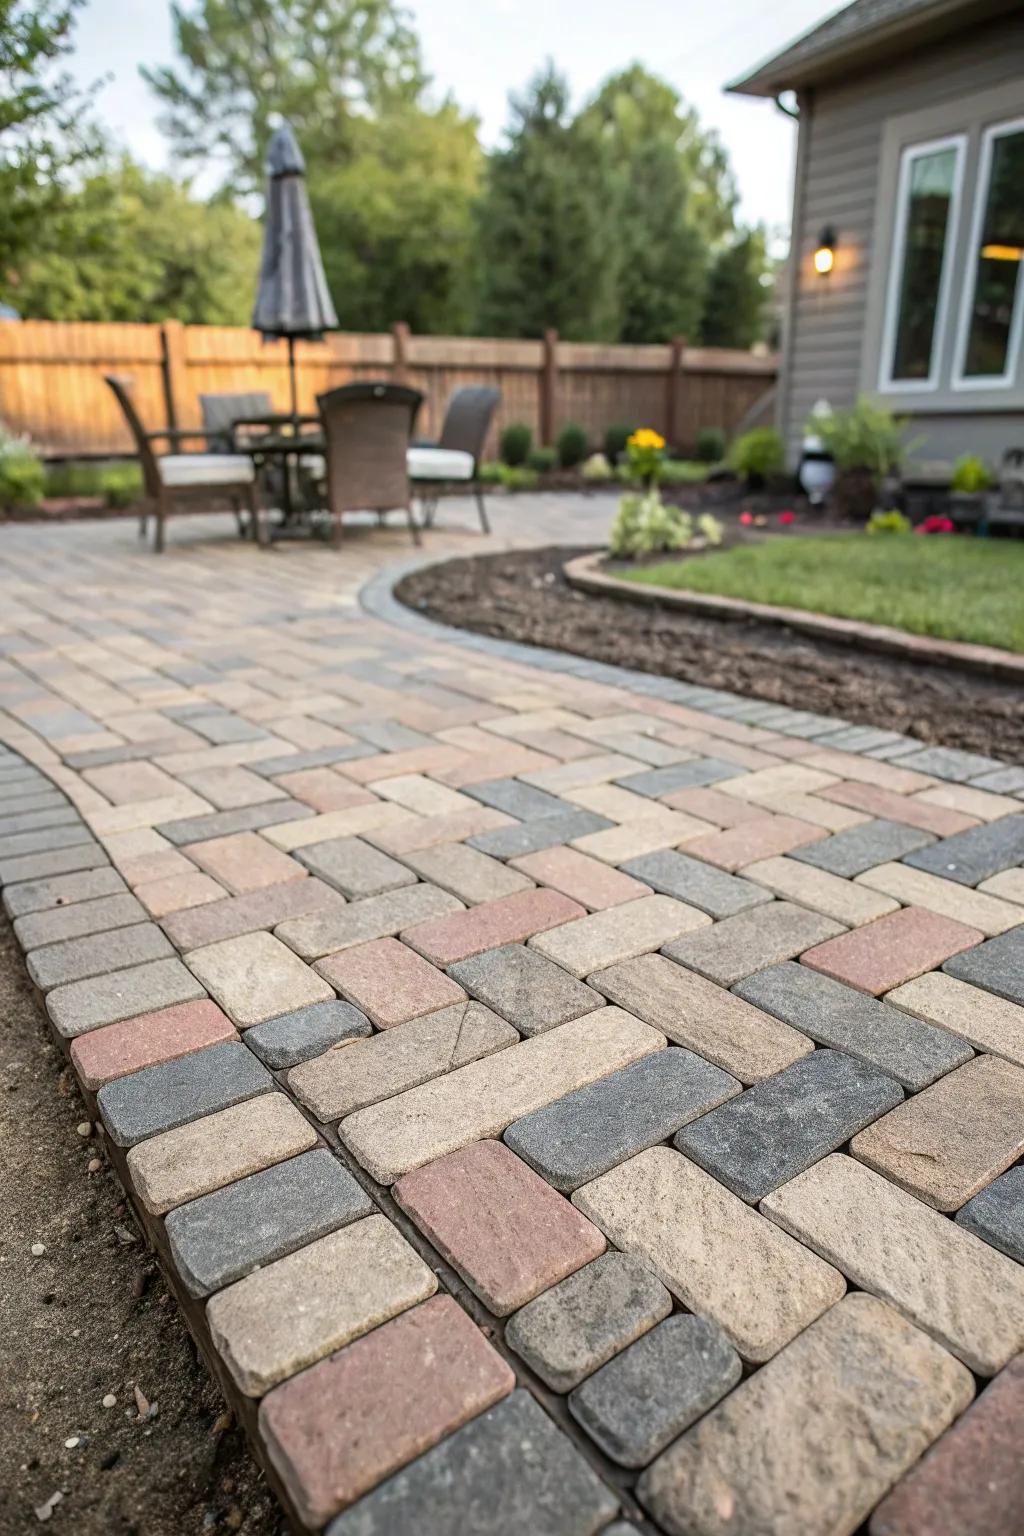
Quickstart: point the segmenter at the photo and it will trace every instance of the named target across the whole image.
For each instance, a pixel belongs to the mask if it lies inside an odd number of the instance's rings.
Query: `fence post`
[[[399,321],[393,324],[391,330],[393,346],[393,361],[392,365],[393,381],[397,383],[406,383],[408,379],[408,372],[410,329],[406,322]]]
[[[557,353],[559,336],[557,329],[549,328],[544,331],[539,400],[539,423],[541,443],[546,446],[553,445],[558,376],[558,357]]]
[[[179,320],[167,320],[161,326],[162,377],[167,423],[172,430],[180,426],[178,406],[185,398],[186,376],[184,326]]]
[[[686,339],[681,336],[674,336],[670,344],[670,358],[666,384],[666,399],[665,404],[666,416],[665,437],[671,448],[679,447],[675,442],[677,414],[686,344]]]

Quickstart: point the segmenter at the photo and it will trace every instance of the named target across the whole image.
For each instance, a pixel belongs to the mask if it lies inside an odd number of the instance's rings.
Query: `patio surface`
[[[395,605],[389,585],[414,552],[400,529],[357,529],[340,552],[297,542],[258,552],[222,518],[174,520],[162,559],[142,550],[128,522],[0,529],[0,884],[33,980],[184,1314],[296,1525],[341,1536],[620,1536],[627,1530],[786,1536],[894,1536],[1019,1532],[1024,1516],[1024,1166],[1024,881],[1024,772],[987,759],[709,689],[442,631]],[[597,543],[613,510],[610,498],[493,498],[494,537],[475,533],[469,505],[444,502],[427,557],[538,542]]]

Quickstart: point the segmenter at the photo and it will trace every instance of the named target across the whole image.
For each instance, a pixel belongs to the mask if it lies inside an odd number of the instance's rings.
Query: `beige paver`
[[[876,785],[900,794],[909,794],[927,789],[936,783],[931,776],[890,763],[831,748],[817,748],[801,760],[802,764],[834,774],[839,778]]]
[[[693,839],[685,851],[692,856],[701,858],[729,872],[763,859],[783,855],[793,849],[822,839],[828,835],[825,828],[787,816],[770,814],[766,810],[762,816],[730,828]]]
[[[511,860],[508,867],[530,877],[538,883],[559,890],[592,911],[602,910],[650,894],[650,887],[629,875],[570,847],[562,846],[540,851]]]
[[[1024,1268],[854,1159],[834,1153],[762,1200],[761,1210],[798,1239],[844,1272],[854,1284],[887,1300],[982,1376],[991,1376],[1024,1347]]]
[[[329,910],[287,920],[277,925],[275,934],[305,960],[315,960],[343,949],[381,938],[393,936],[405,927],[445,913],[462,910],[462,903],[449,893],[427,883],[419,883]]]
[[[184,874],[135,886],[135,895],[153,917],[160,918],[179,911],[222,900],[226,894],[224,888],[209,876],[197,871],[188,874]]]
[[[463,843],[451,842],[416,851],[407,852],[401,860],[424,880],[448,892],[469,905],[491,901],[532,887],[535,882],[529,875]]]
[[[422,816],[457,814],[473,809],[476,803],[469,797],[434,781],[423,774],[409,774],[389,777],[369,784],[370,790],[383,799],[392,801]]]
[[[324,1237],[236,1282],[210,1300],[206,1312],[212,1340],[242,1392],[258,1398],[280,1381],[329,1354],[435,1293],[438,1282],[433,1272],[385,1217],[369,1216]]]
[[[901,904],[922,908],[968,925],[991,938],[1024,921],[1024,913],[1010,902],[1000,900],[997,895],[983,893],[957,882],[945,879],[901,863],[886,863],[858,875],[855,882],[896,898]]]
[[[252,1099],[154,1137],[131,1148],[127,1155],[127,1166],[138,1196],[147,1210],[159,1215],[177,1206],[316,1146],[316,1133],[298,1109],[281,1093],[271,1093]]]
[[[259,835],[284,852],[291,852],[298,848],[344,836],[356,835],[385,828],[413,824],[416,819],[414,813],[389,801],[377,800],[371,803],[334,811],[292,822],[282,823],[264,828]]]
[[[741,876],[765,887],[776,895],[825,915],[850,928],[862,925],[897,909],[900,903],[891,897],[865,890],[853,882],[793,859],[775,857],[753,863],[740,869]]]
[[[389,1184],[410,1170],[477,1140],[500,1135],[512,1121],[665,1046],[665,1036],[619,1009],[606,1007],[467,1066],[347,1117],[338,1128],[342,1140],[375,1178]]]
[[[840,1273],[791,1240],[780,1241],[784,1234],[696,1165],[671,1148],[660,1146],[642,1152],[573,1193],[572,1202],[622,1250],[640,1256],[688,1308],[719,1323],[744,1358],[755,1363],[767,1360],[845,1293],[846,1285]]]
[[[362,1010],[376,1026],[385,1029],[422,1015],[465,1001],[466,995],[462,987],[406,945],[390,936],[347,949],[320,962],[317,969],[343,997]]]
[[[938,1025],[964,1038],[979,1050],[990,1052],[1024,1067],[1024,1007],[938,971],[933,971],[912,980],[888,993],[884,1000],[919,1018]]]
[[[857,1134],[851,1142],[852,1155],[938,1210],[953,1212],[1024,1154],[1024,1069],[996,1056],[979,1056],[907,1100]]]
[[[967,1369],[881,1301],[859,1294],[846,1296],[658,1458],[639,1481],[639,1499],[673,1536],[851,1536],[881,1497],[971,1401],[975,1387]]]
[[[1024,869],[1014,868],[999,873],[980,883],[976,889],[979,892],[991,895],[1007,902],[1024,905]],[[1024,913],[1020,918],[1024,922]]]
[[[684,845],[708,832],[707,824],[680,812],[662,811],[650,815],[643,819],[625,823],[587,834],[573,840],[570,845],[573,849],[614,866],[647,853]]]
[[[603,783],[639,770],[638,760],[619,753],[604,753],[576,760],[545,769],[523,772],[517,775],[525,782],[560,797],[569,791],[583,786]]]
[[[788,763],[783,765],[763,769],[731,779],[718,781],[717,790],[747,801],[764,802],[790,793],[811,794],[837,782],[837,775],[799,763]]]
[[[472,809],[451,814],[418,817],[377,827],[364,833],[365,840],[394,857],[402,858],[409,853],[459,841],[490,831],[514,824],[514,818],[482,804],[474,804]]]
[[[334,989],[296,956],[294,952],[271,934],[257,932],[189,951],[186,964],[236,1024],[244,1028],[313,1003],[331,1000],[335,997]]]
[[[984,822],[997,820],[1006,815],[1020,814],[1021,802],[1011,797],[975,789],[959,784],[938,784],[921,791],[914,799],[925,804],[945,807]]]
[[[181,774],[181,781],[218,809],[236,809],[284,798],[286,792],[275,784],[240,765],[224,766]]]
[[[864,813],[828,800],[817,794],[805,794],[792,791],[759,801],[764,809],[774,814],[784,815],[834,832],[865,823],[871,818]]]
[[[734,796],[723,794],[715,787],[698,787],[675,790],[661,797],[661,804],[693,816],[708,823],[708,830],[715,828],[722,830],[761,818],[764,814],[764,808],[738,799]]]
[[[305,867],[269,845],[259,833],[243,832],[188,845],[188,857],[234,894],[242,894],[270,886],[309,877]]]
[[[580,979],[591,972],[657,949],[681,935],[710,925],[712,919],[699,910],[665,895],[650,895],[576,919],[532,938],[529,945]]]

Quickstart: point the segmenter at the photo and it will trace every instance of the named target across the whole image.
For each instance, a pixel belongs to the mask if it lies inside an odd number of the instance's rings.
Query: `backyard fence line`
[[[689,347],[682,339],[658,345],[607,345],[564,342],[553,330],[537,341],[411,335],[405,324],[396,324],[388,334],[334,333],[317,342],[297,342],[298,401],[301,412],[315,412],[315,395],[341,383],[382,378],[410,384],[425,395],[416,433],[430,437],[439,434],[447,402],[456,387],[473,384],[497,385],[503,398],[486,452],[493,458],[502,428],[515,420],[528,423],[539,443],[552,444],[567,422],[579,423],[597,447],[608,425],[653,426],[681,451],[692,452],[702,427],[719,427],[727,433],[771,418],[771,396],[777,372],[777,357],[727,349]],[[277,409],[288,409],[289,392],[286,343],[264,341],[251,329],[166,323],[158,324],[15,321],[0,323],[0,423],[11,432],[27,433],[45,456],[124,454],[133,448],[116,402],[102,380],[106,372],[132,377],[141,416],[149,429],[200,427],[199,394],[267,391]]]

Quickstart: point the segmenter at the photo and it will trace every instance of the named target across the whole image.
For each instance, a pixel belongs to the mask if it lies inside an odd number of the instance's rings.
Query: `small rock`
[[[102,1167],[102,1163],[100,1159],[96,1158],[92,1158],[87,1165],[87,1171],[91,1174],[98,1172]]]
[[[31,1252],[34,1257],[40,1257],[44,1255],[46,1251],[45,1245],[39,1242],[36,1242],[31,1247]]]
[[[78,1124],[76,1128],[78,1135],[83,1138],[87,1138],[91,1135],[92,1129],[92,1122],[85,1121]]]
[[[150,1402],[137,1384],[134,1388],[134,1396],[139,1419],[142,1420],[148,1417],[150,1413]]]
[[[116,1396],[112,1393],[108,1393],[103,1397],[102,1402],[103,1408],[108,1409],[112,1408],[116,1406],[117,1400]]]
[[[63,1442],[66,1449],[75,1449],[80,1443],[80,1437],[76,1436],[70,1436]]]
[[[54,1509],[63,1497],[63,1493],[57,1489],[42,1505],[34,1507],[34,1512],[38,1521],[45,1522],[51,1518]]]

